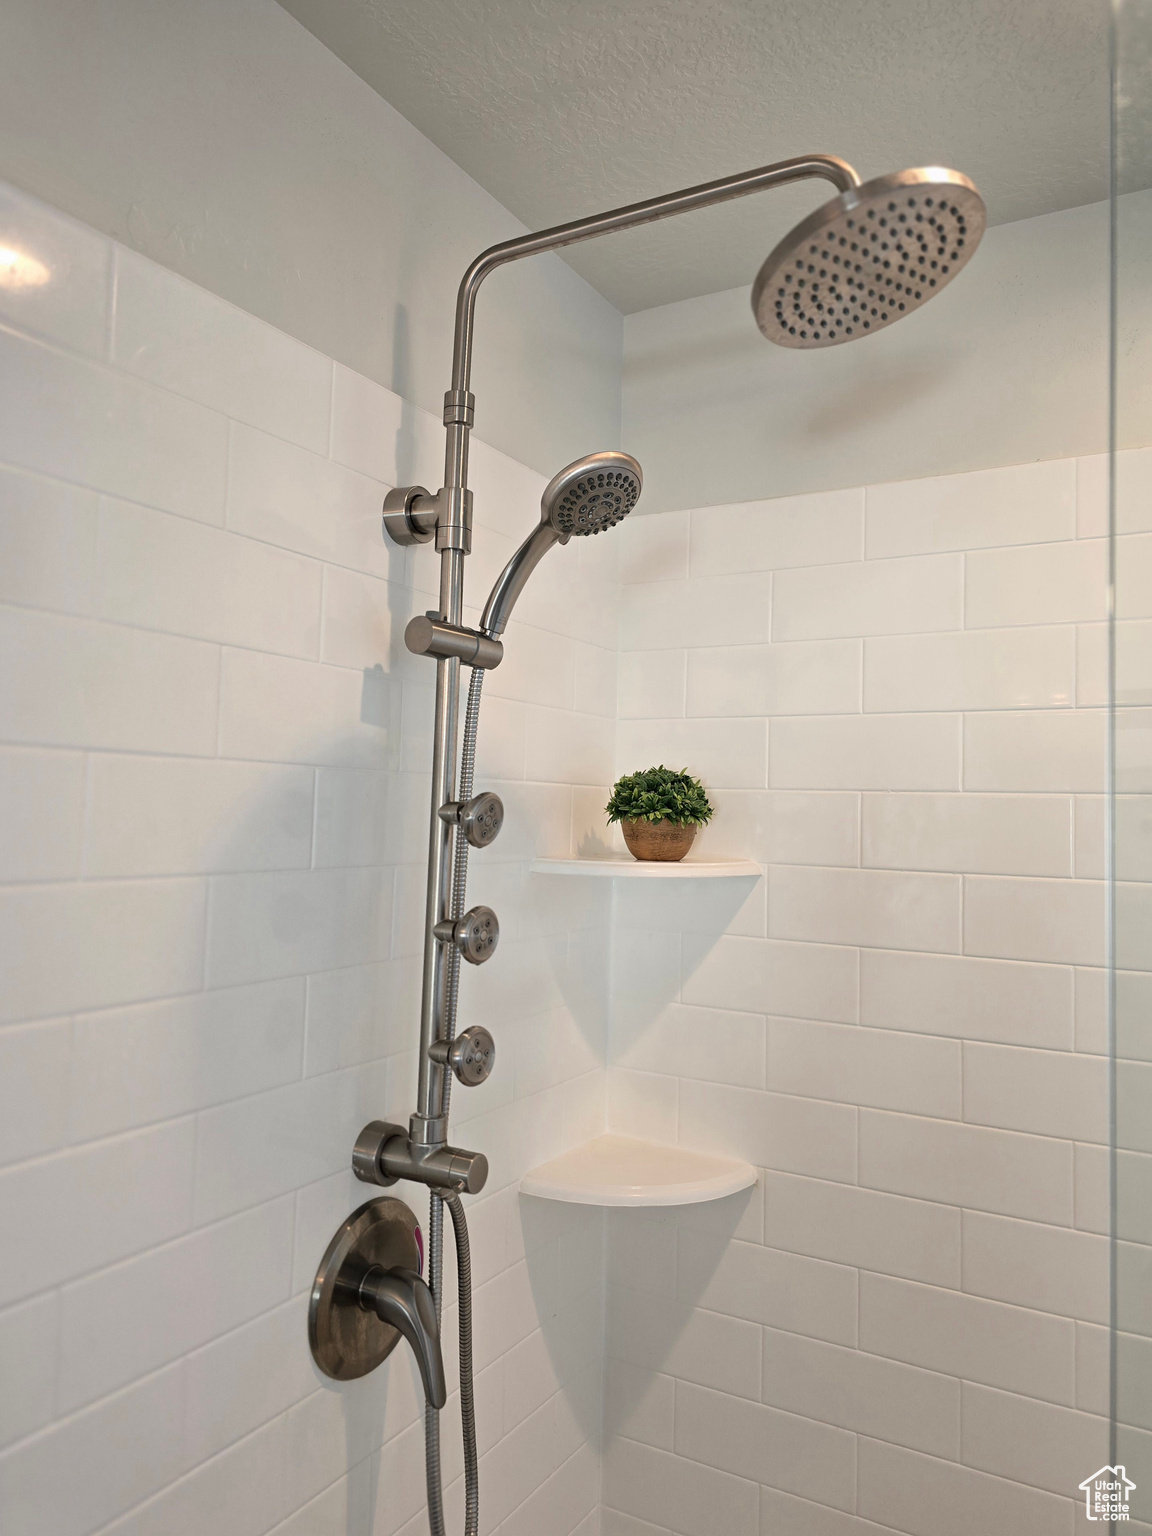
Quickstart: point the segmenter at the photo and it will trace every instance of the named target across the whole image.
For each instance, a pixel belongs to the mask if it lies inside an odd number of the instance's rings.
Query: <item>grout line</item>
[[[310,856],[309,869],[314,871],[319,867],[317,863],[318,840],[319,794],[319,775],[321,771],[319,767],[312,767],[312,790]],[[387,866],[368,866],[356,866],[357,867],[375,867],[382,868]]]
[[[960,1046],[959,1075],[959,1123],[967,1123],[965,1112],[965,1089],[967,1074],[966,1068],[969,1052],[969,1046],[973,1043],[963,1037],[959,1042]],[[963,1263],[963,1244],[962,1242],[961,1255],[961,1263]]]
[[[970,553],[965,551],[962,557],[960,567],[960,623],[959,628],[961,632],[966,632],[969,628],[967,621],[967,570]]]
[[[93,754],[85,750],[83,757],[82,807],[79,868],[77,878],[82,882],[88,879],[93,829]]]
[[[225,646],[219,645],[218,652],[216,673],[215,726],[213,753],[209,754],[213,760],[222,761],[221,744],[224,721],[224,668]]]
[[[335,393],[336,363],[335,359],[328,359],[328,385],[327,434],[326,457],[334,463],[339,462],[334,455],[335,407]]]
[[[107,307],[103,362],[113,367],[118,324],[120,247],[114,242],[109,242],[109,251],[106,301]]]

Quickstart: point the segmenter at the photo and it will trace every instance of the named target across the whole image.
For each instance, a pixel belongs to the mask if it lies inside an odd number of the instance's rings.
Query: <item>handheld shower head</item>
[[[541,499],[542,522],[550,522],[564,543],[569,537],[596,534],[622,520],[636,504],[642,487],[642,472],[636,460],[623,452],[605,451],[576,461],[559,472],[546,486]]]
[[[559,472],[546,486],[541,499],[541,521],[510,560],[493,588],[481,617],[481,629],[490,636],[500,635],[527,580],[546,551],[556,543],[566,544],[572,536],[593,535],[620,522],[636,506],[642,487],[642,473],[639,463],[625,452],[605,451],[575,461]]]
[[[986,210],[974,183],[960,173],[940,167],[926,167],[889,174],[845,191],[815,211],[778,244],[761,267],[752,290],[752,306],[758,326],[768,340],[799,350],[826,347],[874,333],[917,309],[949,283],[972,257],[986,228]]]

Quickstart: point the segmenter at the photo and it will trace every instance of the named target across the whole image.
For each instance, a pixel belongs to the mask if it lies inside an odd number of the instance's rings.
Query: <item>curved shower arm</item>
[[[469,391],[475,301],[480,284],[496,267],[529,255],[554,250],[586,239],[651,222],[799,180],[817,177],[831,181],[841,193],[860,185],[860,177],[846,161],[832,156],[810,154],[656,197],[506,241],[484,251],[474,260],[462,279],[457,300],[453,359],[452,392],[464,397]]]

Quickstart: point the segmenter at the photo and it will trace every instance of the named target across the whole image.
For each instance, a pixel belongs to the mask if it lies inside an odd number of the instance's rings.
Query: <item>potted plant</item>
[[[708,823],[715,813],[702,784],[685,769],[675,773],[662,765],[619,778],[606,808],[609,823],[620,822],[627,847],[637,860],[680,861],[689,850],[699,827]]]

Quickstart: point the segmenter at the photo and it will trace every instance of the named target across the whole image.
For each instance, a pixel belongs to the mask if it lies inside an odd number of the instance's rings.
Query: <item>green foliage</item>
[[[661,766],[621,777],[616,783],[606,809],[609,823],[623,820],[668,821],[675,824],[703,826],[713,817],[714,810],[700,781],[683,769],[678,773]]]

